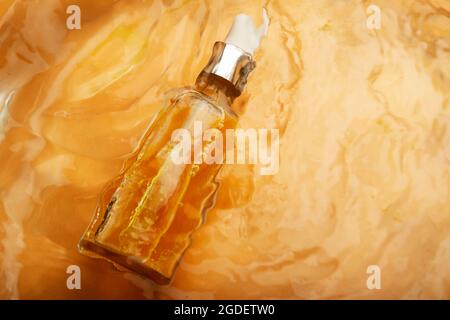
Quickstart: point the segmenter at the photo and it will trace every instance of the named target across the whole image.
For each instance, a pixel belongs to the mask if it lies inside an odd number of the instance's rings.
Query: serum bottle
[[[80,252],[89,256],[109,260],[119,268],[124,267],[145,275],[160,284],[167,284],[171,279],[184,252],[189,245],[192,233],[201,225],[206,211],[212,206],[218,185],[215,180],[222,163],[206,163],[195,159],[187,163],[173,162],[173,153],[177,152],[177,143],[173,139],[174,130],[183,129],[194,137],[196,124],[201,123],[202,130],[213,129],[218,130],[225,136],[226,129],[235,129],[239,118],[232,108],[232,103],[243,91],[249,74],[255,67],[252,55],[259,45],[261,38],[266,34],[269,20],[264,10],[264,24],[257,30],[250,17],[241,14],[237,16],[225,42],[216,42],[209,62],[199,75],[193,88],[180,89],[167,106],[160,111],[144,136],[135,158],[128,161],[122,174],[107,187],[102,195],[94,217],[78,245]],[[202,155],[208,152],[208,143],[201,143]],[[198,148],[195,137],[191,150]]]

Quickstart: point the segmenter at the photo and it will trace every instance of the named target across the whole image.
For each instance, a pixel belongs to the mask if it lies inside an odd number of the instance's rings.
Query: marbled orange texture
[[[366,28],[368,1],[305,0],[251,1],[114,1],[0,0],[0,298],[450,298],[450,3],[445,0],[373,0],[382,9],[382,26],[379,31]],[[223,39],[236,13],[245,12],[260,22],[261,7],[266,5],[271,21],[269,33],[255,57],[258,65],[236,107],[242,115],[240,127],[281,129],[280,171],[272,177],[259,176],[255,167],[238,165],[225,167],[215,209],[209,215],[206,224],[198,230],[171,286],[159,287],[133,274],[117,272],[109,263],[87,258],[77,252],[76,245],[93,214],[97,199],[104,185],[119,173],[126,158],[130,156],[168,89],[191,84],[208,59],[214,42]],[[76,3],[82,10],[82,30],[69,31],[65,26],[67,5]],[[66,287],[66,268],[73,263],[82,267],[82,290],[69,291]],[[366,288],[366,268],[373,263],[382,269],[382,289],[371,291]]]

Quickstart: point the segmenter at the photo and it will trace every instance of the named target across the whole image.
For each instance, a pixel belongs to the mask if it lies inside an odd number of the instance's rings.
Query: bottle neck
[[[200,92],[206,95],[218,105],[222,107],[226,107],[230,108],[235,99],[240,95],[240,92],[236,89],[234,85],[228,81],[214,74],[203,72],[201,72],[196,81],[195,85],[195,89]]]

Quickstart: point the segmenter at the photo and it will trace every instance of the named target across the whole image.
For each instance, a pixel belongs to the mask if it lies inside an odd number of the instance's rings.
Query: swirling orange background
[[[323,0],[222,1],[0,0],[0,298],[8,298],[315,298],[450,298],[450,2],[446,0],[401,0],[347,1]],[[266,7],[272,24],[255,57],[258,66],[251,75],[245,93],[235,104],[242,128],[280,128],[280,170],[275,176],[260,176],[254,166],[230,165],[223,169],[215,208],[195,235],[171,285],[158,286],[136,274],[116,271],[110,263],[81,256],[75,247],[93,215],[102,188],[119,173],[125,160],[133,153],[151,118],[161,107],[167,90],[191,84],[208,60],[214,41],[223,40],[236,14],[244,11],[261,24],[261,7]],[[72,3],[81,6],[81,30],[66,29],[66,7]],[[68,265],[81,267],[82,290],[69,290],[66,285]],[[379,265],[381,272],[381,290],[369,290],[366,285],[369,265]],[[381,28],[373,31],[367,27],[369,5],[376,4],[381,10]]]

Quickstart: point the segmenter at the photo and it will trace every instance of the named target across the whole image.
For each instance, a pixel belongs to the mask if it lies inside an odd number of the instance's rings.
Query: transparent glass
[[[214,128],[219,130],[224,138],[226,129],[235,128],[238,120],[230,105],[236,95],[228,85],[215,78],[200,76],[195,88],[182,89],[156,117],[142,141],[136,157],[129,160],[123,173],[104,190],[94,217],[79,244],[80,252],[89,256],[107,259],[119,267],[125,267],[145,275],[161,285],[169,282],[184,252],[189,245],[193,231],[201,225],[206,211],[213,205],[215,193],[218,187],[216,176],[221,167],[220,163],[177,163],[170,157],[177,142],[172,141],[173,130],[183,128],[194,134],[194,122],[201,122],[203,131]],[[208,142],[202,142],[203,153],[208,147]]]

